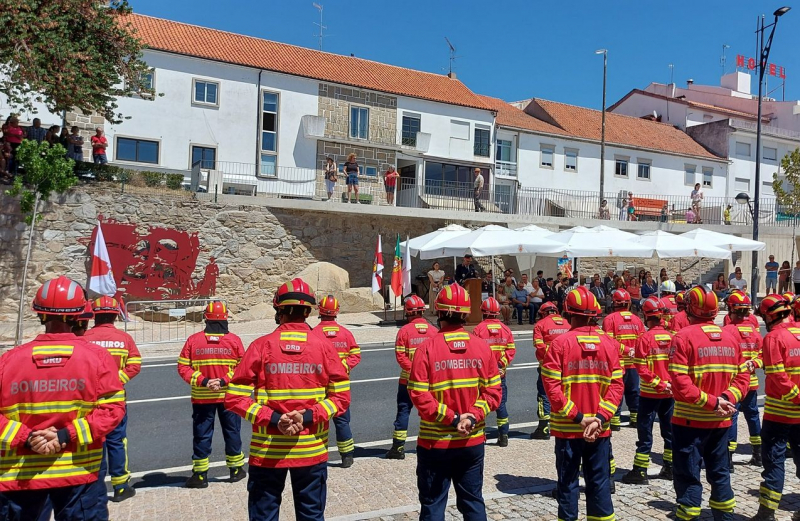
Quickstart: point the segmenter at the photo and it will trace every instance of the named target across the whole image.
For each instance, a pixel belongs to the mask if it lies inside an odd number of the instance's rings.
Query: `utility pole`
[[[324,50],[323,49],[324,30],[328,28],[323,24],[323,5],[314,2],[312,5],[319,11],[320,19],[319,23],[315,22],[313,23],[319,27],[319,32],[317,36],[318,38],[318,46],[320,51]]]
[[[602,99],[601,140],[600,163],[600,191],[598,204],[601,204],[604,198],[605,164],[605,140],[606,118],[606,102],[607,80],[607,49],[601,49],[596,51],[596,54],[603,54],[603,78]]]

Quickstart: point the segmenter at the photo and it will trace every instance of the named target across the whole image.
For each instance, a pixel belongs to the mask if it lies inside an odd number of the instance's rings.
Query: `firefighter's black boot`
[[[385,455],[385,459],[401,460],[405,460],[404,443],[400,443],[394,442],[392,447]]]
[[[753,451],[751,460],[747,464],[751,465],[758,467],[762,467],[763,465],[761,449],[761,445],[753,445],[752,448]]]
[[[639,485],[647,485],[649,482],[647,474],[647,469],[640,467],[634,466],[631,471],[624,475],[621,481],[626,484]]]
[[[665,462],[662,467],[658,475],[659,478],[671,481],[673,480],[673,468],[672,463]]]
[[[135,496],[136,492],[134,488],[130,484],[130,480],[123,485],[115,486],[114,489],[114,494],[110,501],[114,502],[121,502],[131,498]]]
[[[347,453],[341,454],[341,468],[348,468],[352,467],[354,460],[354,455],[353,457],[354,451],[353,453],[352,451]]]
[[[199,489],[208,487],[207,472],[193,472],[192,476],[187,481],[185,484],[185,488],[195,488]]]
[[[509,442],[509,438],[508,434],[499,434],[498,437],[498,441],[497,443],[498,447],[507,447]]]
[[[551,436],[549,420],[540,420],[536,430],[530,435],[530,439],[543,440],[549,440]]]
[[[230,482],[233,483],[240,481],[245,478],[247,474],[243,467],[239,467],[235,468],[230,468]]]
[[[750,521],[775,521],[775,511],[766,507],[762,505],[759,505],[759,509],[755,516],[750,519]]]
[[[733,456],[734,452],[729,451],[728,453],[729,459],[728,457],[729,467],[730,474],[735,473],[735,469],[733,461]]]

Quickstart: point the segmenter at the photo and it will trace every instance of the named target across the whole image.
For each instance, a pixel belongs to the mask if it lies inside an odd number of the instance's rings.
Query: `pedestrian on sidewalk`
[[[647,471],[649,467],[653,438],[654,424],[657,416],[662,438],[664,442],[663,465],[658,477],[672,481],[673,476],[672,467],[672,432],[670,426],[674,404],[668,370],[670,347],[673,336],[663,327],[663,321],[668,305],[667,300],[650,297],[643,303],[642,310],[648,330],[638,339],[635,349],[635,368],[640,378],[640,390],[636,450],[633,469],[621,479],[623,483],[634,484],[648,484]]]
[[[346,162],[344,164],[344,171],[346,175],[347,195],[348,203],[351,203],[351,193],[355,191],[355,202],[359,203],[359,182],[360,168],[356,160],[356,153],[350,153]]]
[[[323,521],[326,499],[329,423],[335,416],[343,414],[350,406],[350,380],[336,350],[304,322],[317,302],[309,285],[298,277],[278,288],[273,300],[278,328],[273,332],[257,339],[249,346],[242,361],[236,369],[225,396],[225,407],[253,424],[249,458],[248,507],[250,521],[278,520],[287,473],[291,478],[296,519]]]
[[[600,311],[600,306],[591,292],[583,286],[568,293],[564,306],[568,313],[571,330],[554,339],[545,355],[542,370],[544,386],[552,405],[552,432],[556,439],[555,450],[558,479],[556,491],[558,506],[558,520],[573,521],[578,520],[579,478],[581,467],[586,484],[586,509],[588,519],[614,519],[614,509],[611,496],[610,437],[609,422],[621,400],[624,387],[617,343],[605,335],[599,334],[594,322]]]
[[[474,201],[475,212],[481,212],[485,210],[480,200],[485,181],[480,168],[475,168],[474,171],[473,193]]]
[[[393,165],[390,165],[384,175],[384,183],[386,196],[388,205],[394,205],[394,200],[396,192],[398,179],[400,176]]]
[[[702,218],[701,213],[704,196],[700,183],[696,183],[690,195],[691,199],[691,208],[695,215],[695,219],[694,222],[698,224],[702,224]]]
[[[795,266],[792,271],[792,275],[791,276],[795,295],[800,295],[800,260],[795,262]]]
[[[483,319],[473,330],[473,334],[486,342],[491,350],[497,364],[501,380],[502,396],[497,412],[498,447],[508,447],[509,423],[509,417],[506,407],[508,392],[506,380],[506,372],[515,357],[516,349],[513,335],[510,329],[497,318],[500,314],[500,306],[497,300],[491,296],[482,302],[481,308]]]
[[[84,339],[108,350],[119,367],[119,377],[124,387],[141,372],[141,355],[132,337],[127,333],[117,328],[114,324],[121,311],[120,304],[115,298],[104,296],[92,301],[91,306],[94,316],[94,327],[86,331]],[[127,433],[127,410],[121,421],[106,437],[105,448],[108,459],[108,469],[114,494],[112,501],[120,502],[135,496],[135,490],[130,484],[130,472],[128,468]]]
[[[764,468],[762,475],[763,479],[759,491],[759,510],[751,521],[775,521],[775,513],[781,501],[785,477],[785,461],[789,442],[794,448],[793,457],[796,467],[800,468],[800,424],[800,405],[798,401],[798,387],[800,383],[800,340],[794,326],[790,303],[779,295],[768,295],[760,302],[759,311],[768,331],[763,343],[763,361],[766,374],[765,390],[766,394],[762,435],[763,443],[762,451]],[[800,521],[800,511],[795,511],[792,520]]]
[[[184,487],[191,488],[208,488],[207,476],[216,416],[218,416],[225,444],[226,463],[230,473],[230,482],[241,481],[246,475],[241,440],[241,420],[236,414],[226,409],[224,402],[234,371],[242,360],[245,352],[241,339],[228,330],[228,313],[226,305],[219,301],[211,301],[204,310],[205,328],[187,339],[178,359],[177,370],[182,379],[191,386],[192,417],[193,423],[193,474]]]
[[[320,322],[314,329],[331,344],[337,352],[349,375],[354,368],[361,362],[361,350],[352,333],[345,327],[336,322],[340,307],[337,299],[331,294],[322,299],[318,307],[320,318]],[[354,455],[354,442],[350,424],[351,415],[349,407],[344,413],[333,418],[337,445],[340,455],[342,468],[349,468],[353,465]]]
[[[338,169],[332,157],[327,157],[324,172],[324,177],[327,195],[329,201],[332,200],[338,178]]]
[[[404,305],[406,324],[398,331],[395,344],[395,356],[401,371],[397,394],[397,412],[394,424],[392,448],[385,455],[386,459],[405,459],[404,448],[407,434],[410,412],[413,406],[408,391],[408,378],[415,352],[418,346],[436,335],[439,330],[422,317],[425,307],[424,301],[416,295],[412,295],[405,300]]]
[[[755,370],[763,368],[762,353],[762,339],[758,326],[753,326],[748,320],[751,308],[751,300],[749,296],[743,293],[735,292],[728,297],[727,304],[729,311],[730,323],[722,328],[731,334],[738,342],[745,360],[746,368],[750,376],[750,386],[748,391],[736,407],[736,411],[731,419],[732,424],[729,432],[728,443],[730,472],[734,472],[733,461],[733,455],[736,451],[738,446],[738,417],[740,410],[743,414],[748,427],[752,456],[749,464],[758,467],[762,467],[761,443],[761,426],[758,407],[758,394],[759,380]]]
[[[778,293],[783,294],[790,291],[790,285],[791,273],[792,269],[788,260],[783,262],[778,272],[779,282]]]
[[[420,416],[420,432],[417,444],[417,481],[421,506],[420,520],[444,521],[451,482],[455,487],[457,508],[467,521],[486,520],[486,511],[482,493],[484,461],[485,419],[489,412],[497,409],[502,397],[501,380],[494,357],[483,341],[465,331],[464,325],[471,310],[469,293],[459,285],[454,284],[444,288],[440,293],[435,304],[442,329],[431,339],[419,346],[413,360],[408,385],[410,397]]]
[[[778,272],[781,266],[775,260],[774,255],[769,255],[769,259],[765,266],[766,276],[765,274],[766,292],[768,294],[777,292],[778,278]]]

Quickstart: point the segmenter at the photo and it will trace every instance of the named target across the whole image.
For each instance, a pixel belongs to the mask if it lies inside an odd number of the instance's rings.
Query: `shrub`
[[[160,172],[143,171],[145,172],[139,172],[144,179],[145,185],[149,187],[156,187],[161,185],[163,178],[163,174]]]
[[[172,174],[167,174],[166,179],[166,183],[167,187],[173,190],[180,190],[184,181],[184,174],[174,173]]]

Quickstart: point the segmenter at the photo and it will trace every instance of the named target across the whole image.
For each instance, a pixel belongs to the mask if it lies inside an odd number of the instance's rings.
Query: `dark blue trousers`
[[[100,506],[94,482],[90,484],[41,490],[12,492],[5,492],[2,496],[3,506],[0,510],[6,517],[1,518],[7,521],[37,521],[43,519],[50,519],[49,514],[52,509],[56,521],[108,521],[108,512],[104,501]]]
[[[664,449],[663,462],[672,463],[672,427],[671,423],[674,405],[674,400],[670,398],[657,398],[640,397],[637,430],[638,437],[636,453],[634,459],[634,466],[648,468],[653,441],[653,428],[656,417],[658,418],[661,436],[664,441]]]
[[[107,461],[105,453],[104,453],[98,475],[98,479],[87,487],[87,494],[92,495],[97,499],[94,505],[95,516],[88,519],[95,521],[108,521],[109,517],[107,505],[108,501],[108,497],[105,482],[105,478],[107,474]],[[38,517],[31,517],[31,521],[50,521],[52,515],[54,510],[52,501],[48,498],[43,505]],[[0,520],[4,520],[9,519],[7,514],[0,506]],[[92,508],[88,497],[84,505],[83,501],[81,507]],[[56,520],[60,519],[56,516]]]
[[[624,388],[624,398],[630,417],[630,421],[638,422],[638,415],[640,395],[640,378],[637,371],[632,367],[628,367],[625,371],[623,376]],[[621,413],[621,402],[615,414],[615,419],[612,418],[612,423],[619,424],[619,420]]]
[[[587,507],[587,519],[605,518],[614,514],[610,488],[610,437],[603,437],[592,443],[586,442],[583,438],[567,439],[557,437],[555,441],[556,468],[558,477],[557,486],[558,519],[564,521],[574,521],[578,520],[579,474],[582,466],[586,487],[585,491]]]
[[[754,450],[761,450],[757,446],[761,445],[762,441],[761,434],[761,424],[757,400],[758,400],[758,394],[757,390],[750,390],[736,406],[736,412],[733,416],[728,439],[729,451],[735,451],[738,444],[738,419],[740,411],[745,418],[750,436],[750,443]]]
[[[352,432],[350,426],[350,421],[351,417],[349,407],[344,414],[333,418],[338,449],[341,454],[347,454],[354,451],[354,444]]]
[[[287,472],[290,476],[295,510],[295,517],[297,521],[323,521],[326,499],[327,463],[321,463],[312,466],[291,468],[269,468],[250,466],[247,486],[248,492],[248,508],[250,521],[278,521],[280,508]]]
[[[397,412],[394,424],[393,443],[401,445],[406,442],[410,412],[413,407],[406,384],[399,384],[397,394]]]
[[[551,409],[551,405],[544,388],[541,373],[541,368],[537,368],[538,375],[537,382],[537,413],[540,420],[550,420]]]
[[[127,411],[119,425],[107,435],[105,444],[108,461],[108,472],[111,477],[111,483],[114,488],[124,487],[130,478],[130,473],[128,469],[127,439],[126,435],[127,417]]]
[[[225,445],[226,463],[229,468],[237,468],[244,465],[244,456],[242,452],[240,431],[241,425],[241,417],[231,412],[226,410],[223,403],[212,403],[210,404],[192,404],[193,412],[193,472],[207,472],[209,467],[209,459],[212,449],[212,440],[215,424],[215,416],[219,416],[219,421],[222,428]]]
[[[760,489],[760,504],[773,510],[777,510],[781,498],[784,485],[785,473],[786,446],[788,441],[794,447],[800,447],[800,424],[787,424],[766,420],[763,424],[762,437],[763,443],[761,448],[764,468],[762,475],[763,480]],[[792,455],[797,469],[797,477],[800,478],[800,450],[795,449]]]
[[[487,517],[482,492],[484,461],[484,445],[452,449],[431,449],[417,448],[417,482],[421,506],[420,521],[444,521],[449,489],[452,481],[456,494],[456,505],[465,521],[486,521]]]
[[[730,481],[727,442],[728,428],[707,429],[688,427],[673,424],[674,482],[678,505],[677,514],[678,518],[684,520],[696,519],[700,516],[703,486],[700,481],[701,462],[705,464],[707,480],[711,487],[711,495],[709,503],[715,521],[732,521],[735,501]]]
[[[502,435],[507,435],[509,432],[509,416],[506,408],[508,391],[505,375],[501,379],[502,396],[500,404],[496,411],[498,432]]]

